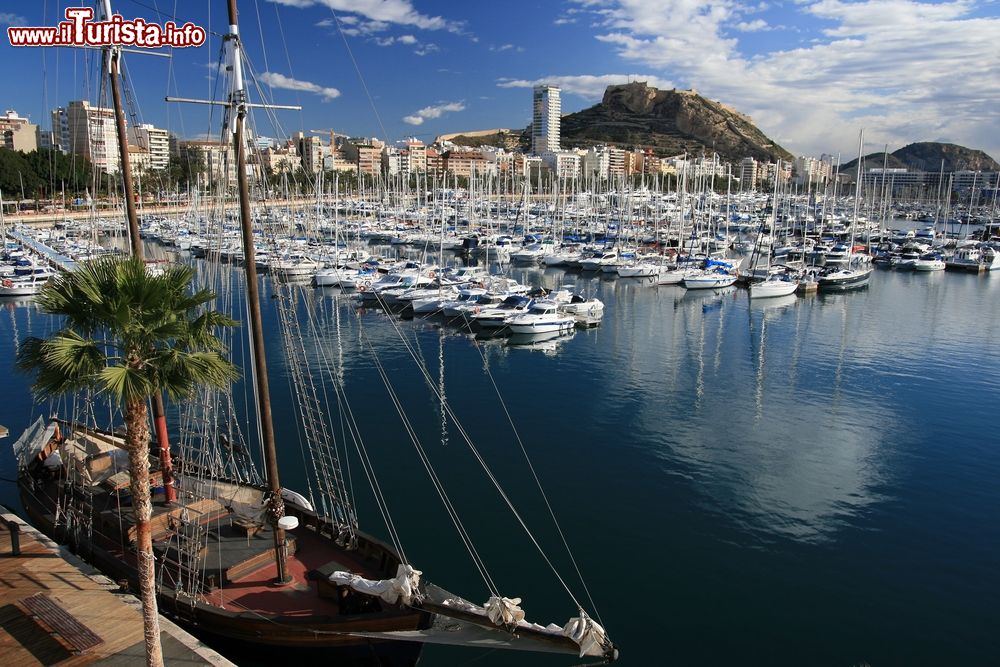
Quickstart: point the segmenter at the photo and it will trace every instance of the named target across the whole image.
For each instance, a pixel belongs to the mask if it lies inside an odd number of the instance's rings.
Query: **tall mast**
[[[142,259],[144,256],[135,201],[135,193],[129,155],[125,115],[122,102],[120,75],[121,47],[111,47],[104,52],[108,62],[108,69],[114,110],[119,151],[120,169],[122,176],[131,253],[135,257]],[[153,415],[158,447],[166,503],[174,503],[177,497],[173,473],[163,399],[161,393],[157,391],[152,396]],[[112,16],[110,0],[103,0],[102,5],[105,20],[110,20]]]
[[[243,79],[236,5],[236,0],[228,0],[229,32],[224,38],[231,74],[231,89],[229,103],[230,120],[233,124],[234,140],[237,162],[237,173],[242,237],[244,248],[244,261],[254,369],[258,401],[259,430],[263,448],[269,494],[268,505],[273,532],[278,583],[286,583],[289,579],[286,569],[285,533],[278,520],[285,514],[277,463],[258,287],[247,171],[246,145],[244,133],[247,108],[246,90]]]
[[[850,241],[851,247],[848,253],[848,267],[853,259],[853,249],[862,188],[863,168],[863,158],[864,134],[862,128],[859,133],[859,140],[858,159],[856,167],[856,178],[853,215],[850,230]]]

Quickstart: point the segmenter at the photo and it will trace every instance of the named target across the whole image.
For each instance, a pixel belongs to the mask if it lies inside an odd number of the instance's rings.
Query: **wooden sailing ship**
[[[240,459],[235,440],[218,424],[204,432],[198,443],[171,460],[162,408],[153,412],[161,452],[151,458],[151,484],[163,492],[149,522],[156,565],[157,598],[161,611],[202,633],[237,640],[241,643],[289,647],[336,647],[387,641],[432,642],[559,652],[613,660],[618,652],[599,625],[583,612],[564,625],[539,626],[525,620],[517,598],[509,599],[491,589],[488,603],[475,605],[428,582],[402,557],[400,548],[359,531],[336,456],[322,456],[323,497],[320,506],[280,485],[271,414],[247,175],[245,119],[249,106],[243,79],[235,0],[229,0],[230,29],[225,39],[230,86],[226,132],[231,132],[238,180],[249,325],[258,420],[265,474],[262,478],[244,468],[215,463]],[[15,443],[22,503],[30,520],[50,536],[71,546],[111,577],[135,588],[137,577],[137,529],[129,495],[130,476],[121,435],[76,420],[40,420]],[[133,252],[141,252],[126,155],[122,160]],[[308,420],[319,439],[326,438],[321,415],[310,413]],[[312,411],[320,405],[315,395],[305,397]],[[303,363],[289,363],[302,373]],[[294,318],[283,325],[295,328]]]

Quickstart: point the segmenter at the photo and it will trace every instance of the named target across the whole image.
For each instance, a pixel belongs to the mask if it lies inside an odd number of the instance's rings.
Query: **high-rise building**
[[[86,101],[74,101],[69,104],[67,111],[69,142],[69,152],[82,156],[89,160],[94,168],[109,173],[118,173],[120,162],[114,112],[112,108],[94,107]]]
[[[751,191],[755,190],[757,185],[758,165],[757,161],[752,157],[745,157],[740,163],[739,177],[741,190],[747,191]]]
[[[150,124],[143,124],[135,128],[129,128],[128,135],[131,143],[148,152],[148,168],[154,170],[162,170],[167,168],[169,158],[170,146],[169,132],[164,129],[157,128]]]
[[[51,112],[52,141],[53,147],[65,153],[70,152],[69,144],[70,146],[68,115],[66,109],[62,107],[58,107]]]
[[[535,86],[533,91],[532,151],[536,156],[548,152],[554,152],[560,150],[560,133],[561,111],[560,88],[552,86]]]

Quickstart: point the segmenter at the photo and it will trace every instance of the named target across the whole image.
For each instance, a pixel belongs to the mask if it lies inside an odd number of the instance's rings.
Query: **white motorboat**
[[[509,296],[498,306],[491,308],[474,308],[471,314],[471,323],[477,324],[483,328],[495,329],[505,326],[515,316],[526,311],[532,301],[529,297],[521,296]]]
[[[515,334],[537,334],[558,332],[572,330],[576,324],[576,319],[572,316],[559,312],[559,304],[551,300],[537,300],[526,311],[511,318],[509,324],[511,332]]]
[[[604,307],[603,302],[596,298],[586,298],[580,295],[574,294],[568,302],[560,303],[559,307],[561,311],[574,317],[578,323],[590,326],[596,325],[603,319]]]
[[[0,285],[0,297],[15,297],[32,296],[40,293],[42,289],[48,281],[48,277],[31,275],[20,278],[5,278]]]
[[[737,276],[729,273],[718,271],[706,271],[685,276],[682,281],[683,286],[688,289],[716,289],[730,286],[735,283]]]
[[[913,262],[912,267],[914,271],[927,272],[945,270],[946,264],[942,256],[936,253],[925,253]]]

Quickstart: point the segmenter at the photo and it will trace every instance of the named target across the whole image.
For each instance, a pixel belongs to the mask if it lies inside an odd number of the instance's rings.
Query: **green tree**
[[[26,154],[20,151],[0,150],[0,190],[3,194],[5,200],[20,200],[23,191],[25,197],[31,197],[42,184]]]
[[[172,400],[188,397],[201,385],[225,386],[237,377],[236,369],[223,355],[224,349],[215,329],[236,324],[218,311],[202,308],[216,297],[210,290],[192,291],[193,269],[176,265],[158,276],[150,275],[142,259],[130,258],[105,258],[84,264],[75,271],[61,275],[45,287],[35,300],[44,312],[65,317],[63,327],[46,339],[29,338],[18,352],[17,365],[23,371],[37,373],[33,389],[40,399],[91,388],[110,399],[123,409],[126,432],[124,439],[130,466],[130,488],[136,525],[136,550],[139,590],[142,603],[148,666],[162,667],[155,587],[154,559],[149,521],[151,516],[149,424],[146,402],[157,392],[165,391]]]
[[[197,185],[199,175],[206,171],[206,158],[204,152],[196,146],[185,145],[176,153],[171,152],[166,170],[168,175],[169,185],[175,185],[182,189]]]
[[[88,188],[92,186],[92,177],[93,169],[91,163],[82,156],[61,153],[61,151],[49,149],[40,149],[24,155],[26,160],[40,180],[40,193],[42,197],[56,197],[65,185],[67,195],[81,194]]]

